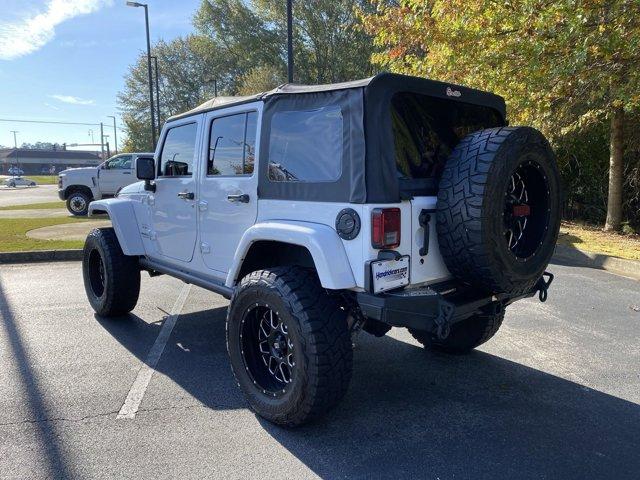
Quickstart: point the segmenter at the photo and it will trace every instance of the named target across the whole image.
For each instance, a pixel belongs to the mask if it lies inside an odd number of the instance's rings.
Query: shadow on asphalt
[[[283,429],[260,419],[264,429],[320,477],[384,477],[413,476],[427,478],[637,478],[640,470],[640,406],[541,371],[480,351],[464,356],[449,356],[427,353],[423,349],[388,336],[379,339],[363,334],[359,337],[354,359],[354,376],[347,396],[336,409],[319,422],[296,429]],[[215,409],[247,408],[231,374],[225,347],[225,307],[181,315],[157,368],[206,406]],[[140,359],[144,359],[160,328],[160,324],[149,324],[130,314],[128,319],[97,319],[105,329]]]
[[[37,431],[40,451],[44,460],[47,464],[51,478],[71,478],[71,473],[65,451],[59,440],[60,436],[55,424],[45,420],[52,416],[52,410],[49,406],[40,386],[40,380],[32,362],[29,357],[28,352],[16,323],[15,316],[7,299],[0,281],[0,322],[9,342],[12,358],[17,370],[22,387],[23,393],[22,399],[29,409],[34,426]],[[1,369],[5,372],[10,369],[4,364]]]

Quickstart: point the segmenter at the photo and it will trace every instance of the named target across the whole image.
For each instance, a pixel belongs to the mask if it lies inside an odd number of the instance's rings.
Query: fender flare
[[[95,188],[87,185],[81,184],[72,184],[67,186],[62,190],[62,194],[65,200],[68,199],[71,194],[77,191],[86,192],[84,193],[89,193],[92,199],[99,199],[96,195],[97,193]]]
[[[335,230],[326,225],[307,222],[289,221],[266,221],[255,224],[245,231],[236,250],[233,261],[226,280],[225,285],[230,288],[234,287],[243,263],[252,244],[258,241],[275,241],[297,245],[305,247],[311,255],[322,286],[328,289],[348,289],[356,287],[356,282],[344,247]]]
[[[88,216],[91,216],[102,213],[106,213],[109,217],[121,247],[124,254],[130,256],[137,256],[145,254],[144,246],[140,235],[132,201],[124,198],[113,198],[102,200],[92,201],[89,205]]]

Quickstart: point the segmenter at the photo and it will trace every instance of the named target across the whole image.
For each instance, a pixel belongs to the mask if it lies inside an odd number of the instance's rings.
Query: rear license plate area
[[[378,293],[398,288],[409,284],[410,274],[410,257],[407,255],[394,260],[381,260],[371,262],[371,266],[373,293]]]

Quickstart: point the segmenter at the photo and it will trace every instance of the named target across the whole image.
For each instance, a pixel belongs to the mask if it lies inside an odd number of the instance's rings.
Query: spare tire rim
[[[526,260],[535,254],[543,244],[548,228],[550,208],[549,189],[546,175],[538,163],[529,161],[519,165],[510,178],[506,187],[503,218],[504,236],[509,251],[519,260]]]
[[[246,370],[255,386],[259,388],[263,393],[275,396],[285,393],[288,385],[292,382],[296,365],[294,355],[294,346],[287,326],[277,312],[266,304],[256,304],[245,312],[241,324],[240,343],[242,356]]]

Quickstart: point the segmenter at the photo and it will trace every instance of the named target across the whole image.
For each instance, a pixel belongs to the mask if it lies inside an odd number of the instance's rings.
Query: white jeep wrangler
[[[544,302],[552,276],[544,271],[553,253],[559,227],[559,176],[553,152],[544,137],[531,127],[507,127],[503,98],[457,85],[391,74],[381,74],[369,79],[341,84],[313,86],[285,85],[266,93],[244,98],[217,98],[166,122],[154,158],[138,158],[137,177],[145,181],[124,188],[118,198],[91,202],[88,214],[108,214],[114,227],[91,231],[84,247],[83,275],[89,302],[100,316],[124,315],[134,308],[138,299],[141,269],[152,275],[167,274],[230,298],[227,320],[227,346],[233,373],[251,408],[266,419],[279,424],[297,425],[323,414],[341,399],[348,387],[352,370],[352,333],[361,328],[381,337],[393,326],[406,327],[428,349],[457,353],[469,351],[495,335],[511,302],[537,294]]]
[[[96,167],[71,168],[60,172],[58,178],[58,194],[60,199],[66,202],[67,207],[70,213],[79,216],[87,215],[89,201],[112,197],[118,193],[121,188],[138,181],[135,175],[135,167],[138,156],[153,156],[153,153],[127,153],[114,156]]]

